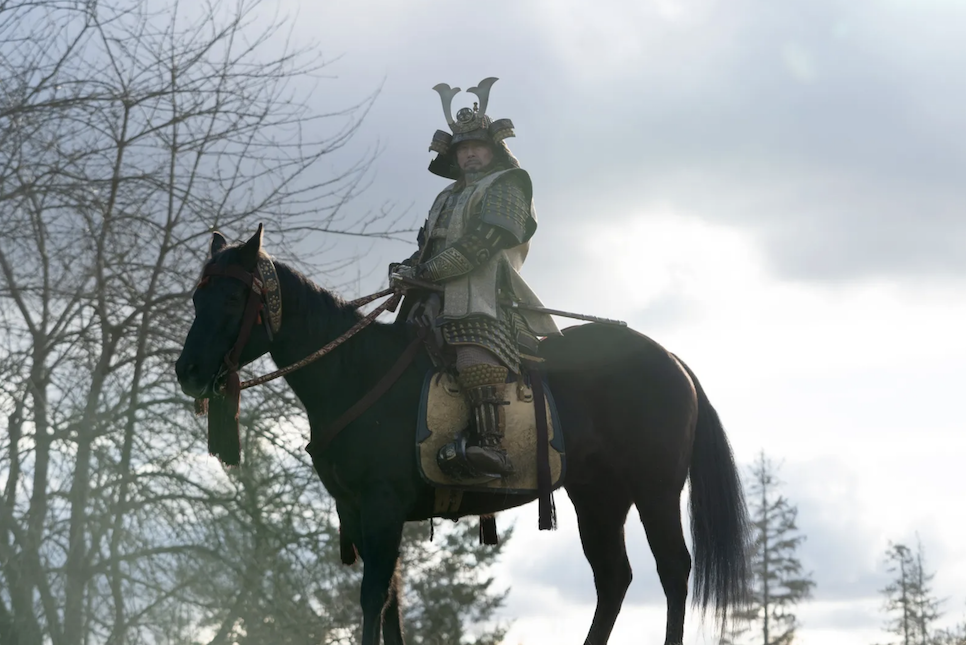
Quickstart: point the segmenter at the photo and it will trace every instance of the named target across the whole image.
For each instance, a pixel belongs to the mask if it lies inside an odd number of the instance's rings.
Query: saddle
[[[455,378],[443,370],[429,371],[425,379],[420,403],[416,439],[417,460],[421,475],[425,481],[436,488],[436,513],[442,517],[457,516],[463,492],[497,493],[503,495],[533,495],[539,493],[540,456],[549,466],[551,488],[555,489],[562,484],[566,468],[564,441],[553,397],[546,382],[542,380],[547,429],[547,450],[538,450],[538,428],[534,390],[530,379],[536,376],[532,373],[525,373],[507,387],[506,425],[503,445],[514,465],[514,473],[503,479],[481,478],[454,480],[443,473],[437,462],[437,453],[442,446],[454,440],[469,423],[470,409]]]

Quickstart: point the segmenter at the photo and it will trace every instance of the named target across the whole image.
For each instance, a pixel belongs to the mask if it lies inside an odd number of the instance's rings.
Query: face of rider
[[[457,162],[461,170],[465,172],[475,172],[487,167],[492,162],[494,155],[493,148],[488,144],[482,141],[471,140],[460,143],[456,150],[456,156]]]

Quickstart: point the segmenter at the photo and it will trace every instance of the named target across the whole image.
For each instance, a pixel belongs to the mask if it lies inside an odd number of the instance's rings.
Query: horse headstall
[[[256,271],[261,280],[264,306],[267,313],[267,328],[270,339],[278,332],[281,326],[282,314],[282,301],[279,281],[274,263],[266,253],[260,251]]]
[[[264,318],[259,310],[257,323],[264,324],[270,340],[277,334],[280,329],[282,320],[282,302],[280,284],[275,265],[268,255],[260,251],[254,274],[236,266],[231,266],[223,269],[212,265],[206,267],[198,287],[204,286],[212,276],[232,277],[240,281],[261,296],[262,307],[267,314]]]

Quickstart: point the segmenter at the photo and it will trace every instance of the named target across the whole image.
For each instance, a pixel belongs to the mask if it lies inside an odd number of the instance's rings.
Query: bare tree
[[[346,207],[363,187],[371,155],[363,156],[335,175],[319,164],[350,141],[372,98],[360,105],[323,115],[311,111],[305,86],[325,64],[312,50],[287,45],[283,26],[257,1],[162,6],[142,0],[56,0],[0,4],[0,285],[0,369],[5,377],[0,396],[3,497],[0,509],[0,636],[4,643],[70,645],[86,642],[129,643],[150,633],[161,634],[189,584],[174,572],[212,554],[204,530],[235,498],[236,492],[200,453],[201,426],[175,388],[171,365],[188,324],[189,299],[211,229],[238,235],[263,220],[270,227],[273,248],[294,256],[294,244],[308,234],[393,237],[403,230],[383,213],[353,215]]]
[[[100,643],[351,642],[359,624],[354,591],[360,571],[339,566],[337,531],[329,503],[303,449],[299,405],[280,382],[245,392],[244,445],[251,468],[225,471],[204,454],[204,427],[177,388],[171,366],[189,323],[190,298],[212,229],[239,237],[265,221],[273,246],[287,259],[319,273],[339,267],[308,256],[299,243],[309,234],[321,243],[337,236],[391,238],[408,232],[390,212],[361,213],[350,206],[364,186],[372,154],[343,163],[344,171],[332,174],[329,162],[351,139],[370,102],[324,114],[311,110],[309,87],[325,64],[310,47],[294,49],[285,38],[285,23],[268,14],[258,0],[184,5],[131,0],[57,0],[0,4],[0,293],[0,530],[0,643],[19,645]],[[462,638],[468,623],[488,621],[504,596],[493,592],[485,569],[500,553],[467,546],[447,532],[437,548],[417,548],[415,526],[406,535],[415,596],[437,598],[441,585],[456,592],[438,607],[407,609],[407,620],[418,642],[423,625]],[[501,630],[483,630],[479,643],[496,642]]]

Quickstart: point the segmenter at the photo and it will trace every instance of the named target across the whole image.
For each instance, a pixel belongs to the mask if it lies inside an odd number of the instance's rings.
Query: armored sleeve
[[[504,229],[480,221],[475,228],[461,236],[458,240],[424,263],[417,268],[417,277],[435,282],[443,282],[466,274],[489,260],[494,254],[518,244],[517,240]]]
[[[529,176],[525,171],[519,169],[509,172],[488,188],[482,200],[479,214],[473,218],[475,225],[455,242],[417,268],[417,275],[423,279],[439,282],[462,276],[488,261],[495,253],[529,241],[536,229],[536,223],[532,215],[530,206],[532,191]]]
[[[511,235],[518,244],[523,244],[531,238],[536,229],[536,222],[531,213],[532,188],[529,176],[525,171],[519,169],[508,173],[497,181],[487,190],[482,202],[479,218],[480,222],[502,229]]]

